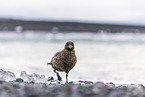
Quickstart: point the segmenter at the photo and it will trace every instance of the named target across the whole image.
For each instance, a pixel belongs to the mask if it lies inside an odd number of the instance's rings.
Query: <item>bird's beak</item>
[[[74,47],[71,45],[68,46],[70,50],[71,49]]]

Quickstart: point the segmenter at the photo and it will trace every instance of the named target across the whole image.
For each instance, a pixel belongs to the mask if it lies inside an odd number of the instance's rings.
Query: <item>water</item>
[[[20,76],[21,71],[25,70],[29,74],[37,73],[38,74],[45,75],[46,77],[51,76],[57,77],[53,72],[51,66],[46,65],[51,59],[54,54],[58,51],[62,50],[66,41],[71,40],[75,43],[75,48],[78,61],[75,67],[70,71],[69,76],[69,80],[90,80],[97,81],[99,80],[108,82],[111,81],[119,83],[144,83],[145,75],[145,33],[114,33],[116,34],[108,33],[71,33],[64,33],[66,34],[58,33],[53,34],[49,33],[28,31],[30,32],[21,33],[9,32],[10,33],[4,32],[0,32],[0,69],[11,71],[15,73],[16,77]],[[64,80],[65,80],[65,73],[60,73]]]

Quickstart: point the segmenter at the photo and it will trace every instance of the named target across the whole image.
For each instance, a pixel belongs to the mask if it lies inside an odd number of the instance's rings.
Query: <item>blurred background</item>
[[[145,4],[143,0],[79,0],[14,0],[0,0],[0,69],[11,71],[15,73],[18,78],[21,71],[25,70],[29,74],[36,73],[41,74],[45,74],[46,77],[51,76],[56,77],[51,66],[47,66],[46,63],[50,62],[53,55],[57,52],[63,49],[66,42],[70,40],[75,43],[75,48],[78,61],[75,67],[71,71],[69,75],[69,80],[88,80],[97,81],[99,80],[108,82],[111,81],[118,83],[140,83],[144,84],[145,74],[145,8]],[[60,74],[65,78],[65,73]]]

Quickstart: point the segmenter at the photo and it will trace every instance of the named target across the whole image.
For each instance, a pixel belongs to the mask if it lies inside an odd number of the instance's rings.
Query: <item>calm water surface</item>
[[[50,62],[53,55],[58,51],[63,49],[66,41],[71,40],[75,43],[75,48],[78,61],[75,67],[71,71],[69,75],[69,80],[92,80],[96,81],[100,80],[105,81],[113,81],[127,83],[127,82],[136,83],[145,83],[145,34],[137,33],[118,33],[114,34],[108,33],[97,33],[99,34],[91,33],[74,33],[64,34],[60,33],[54,34],[39,32],[35,33],[31,31],[23,33],[18,33],[10,32],[12,33],[0,32],[0,68],[6,70],[11,71],[15,73],[18,78],[21,71],[25,70],[29,74],[36,73],[41,74],[45,74],[45,77],[52,76],[56,77],[51,66],[47,66],[46,63]],[[61,76],[65,77],[65,73],[61,73]]]

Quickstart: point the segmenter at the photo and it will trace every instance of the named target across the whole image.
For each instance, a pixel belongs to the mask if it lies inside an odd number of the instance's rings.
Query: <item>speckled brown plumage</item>
[[[68,77],[67,79],[69,71],[74,67],[77,61],[76,54],[75,56],[74,43],[70,41],[65,44],[65,48],[61,51],[56,53],[53,57],[51,61],[51,64],[55,71],[62,71],[66,72],[66,83],[68,81]],[[57,76],[59,76],[58,74]]]

